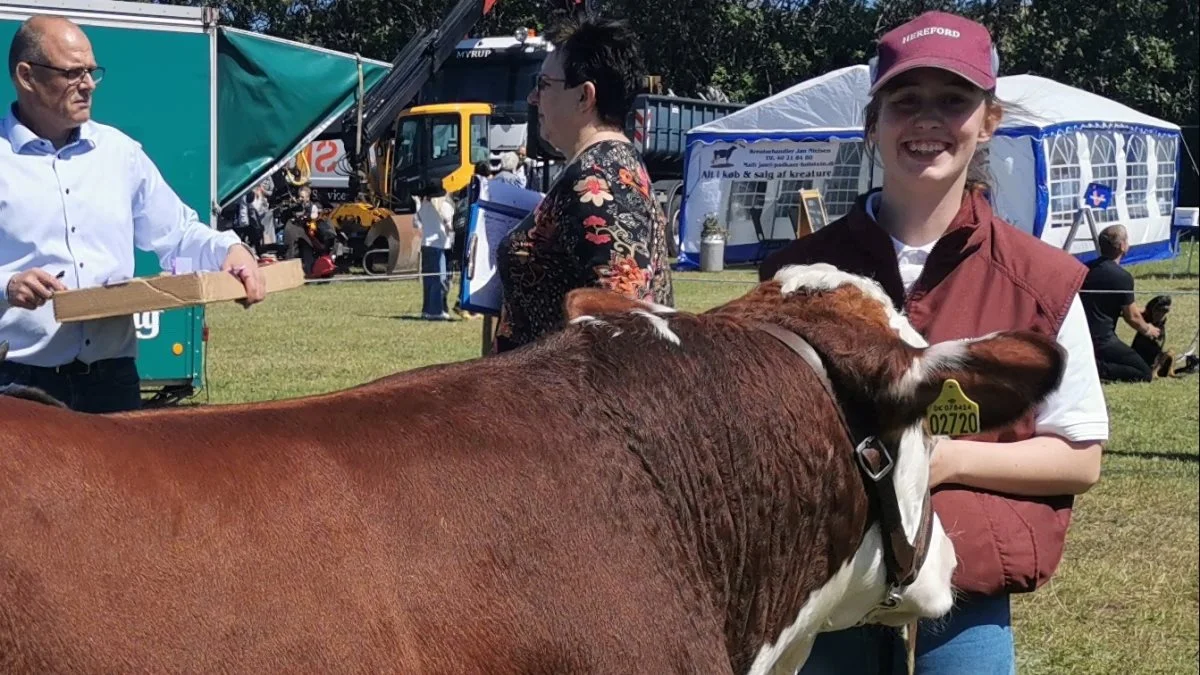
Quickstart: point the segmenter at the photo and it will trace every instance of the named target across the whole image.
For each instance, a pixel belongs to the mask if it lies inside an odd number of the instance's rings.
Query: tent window
[[[1160,216],[1170,216],[1174,206],[1175,179],[1177,146],[1175,138],[1166,139],[1159,137],[1156,144],[1157,167],[1156,190],[1156,197]]]
[[[813,180],[805,180],[788,180],[780,181],[774,207],[774,219],[785,218],[794,225],[798,220],[800,199],[799,190],[813,188]]]
[[[1130,219],[1148,218],[1150,214],[1147,202],[1148,182],[1148,171],[1146,143],[1143,135],[1131,135],[1126,149],[1126,158],[1127,178],[1125,190],[1125,197]]]
[[[1061,134],[1053,139],[1050,152],[1050,224],[1052,228],[1070,226],[1080,202],[1081,189],[1081,170],[1078,161],[1074,134]]]
[[[822,197],[826,208],[829,219],[836,219],[850,211],[859,193],[859,177],[863,154],[863,142],[844,142],[839,144],[836,158],[831,177],[825,180]]]
[[[768,181],[734,181],[731,185],[731,191],[728,207],[726,224],[729,226],[736,222],[761,222],[761,213],[764,206],[767,189]]]
[[[1093,132],[1087,134],[1089,145],[1091,149],[1092,181],[1108,186],[1116,195],[1118,186],[1118,168],[1116,158],[1116,150],[1112,133]],[[1092,209],[1092,216],[1097,223],[1114,222],[1120,217],[1116,208],[1107,209]]]

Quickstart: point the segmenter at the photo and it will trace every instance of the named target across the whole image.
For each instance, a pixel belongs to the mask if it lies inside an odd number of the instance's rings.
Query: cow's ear
[[[982,338],[940,343],[925,349],[892,388],[893,400],[899,407],[901,423],[910,424],[925,416],[931,404],[939,399],[948,380],[956,381],[963,395],[978,406],[980,431],[1010,424],[1042,401],[1060,385],[1068,354],[1051,338],[1027,330],[991,334]]]
[[[654,306],[608,290],[595,288],[581,288],[569,291],[564,303],[566,318],[568,322],[587,316],[594,317],[604,315],[627,313],[637,310],[650,311]]]

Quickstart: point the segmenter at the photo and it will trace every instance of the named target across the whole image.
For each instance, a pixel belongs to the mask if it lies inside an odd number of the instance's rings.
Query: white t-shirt
[[[1089,329],[1079,296],[1075,294],[1055,341],[1067,351],[1068,358],[1062,381],[1058,387],[1037,410],[1035,432],[1039,434],[1054,434],[1073,442],[1106,441],[1109,436],[1109,418],[1103,391],[1099,378]],[[917,247],[909,246],[892,237],[892,241],[906,295],[919,276],[936,241]],[[865,205],[867,213],[874,221],[880,196],[876,193],[869,197]]]
[[[453,236],[452,224],[454,208],[448,199],[435,199],[422,199],[416,214],[416,218],[420,226],[422,233],[423,246],[444,249],[452,248]]]

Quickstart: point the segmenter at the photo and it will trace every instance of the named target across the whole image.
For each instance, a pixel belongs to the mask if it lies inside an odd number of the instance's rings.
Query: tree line
[[[989,27],[1001,53],[1001,75],[1031,73],[1102,95],[1154,116],[1183,125],[1200,124],[1200,99],[1196,90],[1200,55],[1198,0],[770,0],[588,0],[608,16],[626,19],[640,36],[648,69],[678,95],[695,95],[716,88],[734,101],[751,102],[833,69],[865,62],[874,54],[874,41],[883,33],[926,10],[956,11]],[[227,25],[390,62],[412,36],[437,25],[457,0],[152,0],[164,4],[217,5]],[[543,29],[571,0],[498,0],[492,14],[473,31],[473,35],[508,35],[521,26]]]

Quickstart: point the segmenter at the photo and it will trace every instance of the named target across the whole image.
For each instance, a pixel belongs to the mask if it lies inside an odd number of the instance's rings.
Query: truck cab
[[[548,41],[523,27],[512,36],[462,39],[456,46],[455,53],[425,85],[420,96],[422,104],[433,104],[470,102],[491,104],[492,115],[489,125],[489,160],[493,170],[499,169],[499,154],[516,151],[527,144],[530,108],[526,100],[535,83],[543,60],[553,48]]]
[[[477,162],[489,160],[489,123],[493,116],[493,106],[486,103],[441,103],[416,106],[406,110],[398,117],[393,148],[391,187],[397,210],[411,209],[412,198],[421,181],[440,180],[448,193],[456,192],[469,184]]]
[[[530,111],[526,98],[535,83],[543,60],[553,47],[547,40],[523,28],[510,37],[467,38],[456,43],[454,53],[420,90],[416,104],[397,115],[390,151],[384,143],[380,149],[385,155],[375,169],[385,174],[370,177],[377,194],[390,194],[391,209],[396,213],[411,213],[412,194],[421,180],[442,179],[447,193],[453,193],[469,184],[475,163],[486,160],[495,172],[499,167],[500,154],[515,151],[528,144]],[[312,183],[326,203],[348,202],[348,176],[343,168],[345,152],[341,139],[314,141],[310,147],[314,157]],[[351,212],[343,208],[335,219],[342,220]]]

